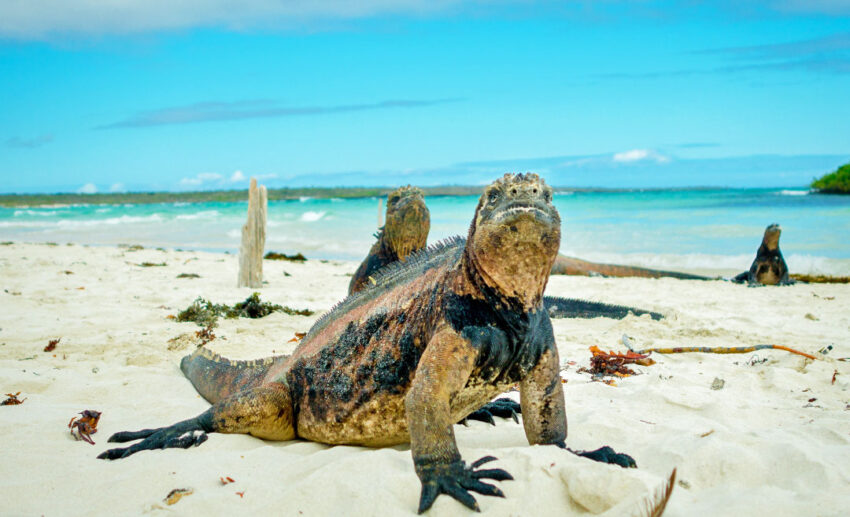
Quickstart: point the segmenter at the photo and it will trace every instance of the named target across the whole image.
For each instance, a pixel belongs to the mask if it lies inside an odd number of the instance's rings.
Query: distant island
[[[814,180],[811,184],[811,188],[816,189],[819,193],[842,194],[850,194],[850,162],[838,168],[836,171],[827,174],[818,179]]]
[[[247,188],[239,190],[202,191],[186,192],[138,192],[85,194],[81,193],[31,194],[0,194],[0,207],[12,207],[90,204],[95,205],[140,204],[171,203],[247,202],[248,197]],[[384,197],[397,187],[342,187],[338,188],[311,187],[307,188],[268,188],[268,201],[289,201],[304,198],[313,198],[326,199],[331,198],[348,199]],[[480,196],[483,186],[438,186],[422,188],[427,196]],[[554,192],[616,192],[710,190],[721,187],[666,188],[642,188],[638,189],[616,188],[578,188],[556,187]]]

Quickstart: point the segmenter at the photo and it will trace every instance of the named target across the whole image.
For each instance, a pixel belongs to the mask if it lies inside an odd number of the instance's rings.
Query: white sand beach
[[[589,450],[605,445],[634,456],[640,468],[627,470],[586,460],[554,447],[528,447],[521,424],[499,418],[495,427],[477,421],[454,429],[466,461],[493,454],[515,480],[498,483],[506,498],[475,495],[484,513],[496,516],[640,515],[644,501],[678,468],[678,480],[665,516],[723,515],[846,516],[850,505],[850,363],[835,360],[850,355],[850,285],[806,285],[753,288],[720,281],[551,277],[547,294],[635,306],[667,315],[661,322],[642,317],[553,320],[564,373],[570,447]],[[324,445],[302,441],[268,442],[245,435],[214,434],[198,448],[143,452],[121,461],[96,460],[113,432],[163,426],[196,415],[209,407],[179,371],[179,358],[195,349],[190,337],[199,327],[169,319],[199,296],[228,305],[245,299],[253,290],[236,287],[237,256],[205,252],[13,243],[0,248],[0,393],[19,393],[24,404],[0,407],[0,515],[415,515],[420,487],[407,446],[382,449]],[[230,358],[246,359],[290,352],[296,344],[287,342],[344,297],[355,263],[313,260],[304,263],[264,262],[267,285],[259,290],[263,300],[318,312],[309,318],[276,313],[262,319],[221,320],[209,348]],[[593,381],[578,368],[589,365],[590,345],[621,352],[624,333],[639,347],[783,345],[814,354],[829,344],[835,348],[816,362],[778,349],[737,355],[687,354],[653,355],[656,365],[634,367],[641,374],[618,380],[616,387]],[[93,446],[73,439],[67,426],[70,419],[86,408],[103,412]],[[448,496],[439,497],[428,515],[453,516],[471,513]],[[194,491],[170,507],[162,500],[175,487]],[[62,338],[52,353],[43,351],[49,340]],[[201,278],[177,279],[179,273],[197,273]],[[716,378],[723,380],[723,389],[711,389]],[[145,261],[166,266],[139,267]],[[223,486],[220,477],[235,480]]]

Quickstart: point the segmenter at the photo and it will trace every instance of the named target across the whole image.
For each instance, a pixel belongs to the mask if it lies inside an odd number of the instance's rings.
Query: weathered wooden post
[[[256,178],[251,178],[250,182],[247,220],[242,229],[242,236],[239,259],[238,287],[247,287],[258,288],[262,286],[263,277],[262,268],[265,240],[265,233],[267,214],[267,190],[265,186],[257,187]]]

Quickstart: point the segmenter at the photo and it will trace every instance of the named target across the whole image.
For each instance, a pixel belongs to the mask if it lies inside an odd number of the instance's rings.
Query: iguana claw
[[[100,459],[107,459],[111,460],[125,458],[137,452],[144,450],[175,448],[187,448],[200,445],[208,439],[208,436],[199,423],[189,420],[167,427],[130,432],[119,432],[112,435],[108,440],[109,442],[120,443],[141,439],[143,441],[125,448],[116,448],[107,450],[96,457]]]
[[[460,422],[465,424],[469,420],[475,420],[489,423],[492,425],[496,425],[495,421],[493,417],[497,416],[501,418],[511,418],[517,423],[519,423],[517,414],[521,414],[521,405],[508,397],[503,397],[491,402],[470,414]]]
[[[477,501],[468,491],[473,491],[485,495],[504,497],[503,492],[495,486],[481,481],[479,479],[510,480],[514,479],[511,475],[502,469],[474,470],[485,463],[496,460],[493,456],[486,456],[468,466],[462,461],[458,461],[447,464],[440,464],[433,466],[423,466],[419,468],[422,487],[418,511],[419,515],[429,509],[435,500],[441,493],[449,495],[470,509],[476,511],[480,511]]]

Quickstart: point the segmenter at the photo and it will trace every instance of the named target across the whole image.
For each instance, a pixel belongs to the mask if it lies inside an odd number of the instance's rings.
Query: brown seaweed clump
[[[293,255],[288,255],[281,253],[273,252],[269,251],[264,257],[264,259],[269,260],[280,260],[296,262],[303,262],[308,259],[300,252]]]
[[[10,393],[5,394],[8,398],[1,402],[0,401],[0,406],[14,405],[18,405],[23,403],[27,398],[22,399],[18,399],[18,397],[21,393],[20,391],[14,394]]]
[[[283,312],[289,315],[311,316],[315,312],[308,309],[294,309],[290,307],[261,301],[259,293],[255,292],[246,299],[231,306],[213,303],[200,297],[195,300],[188,308],[178,313],[176,320],[181,322],[192,321],[203,327],[214,327],[218,317],[222,316],[229,319],[243,317],[255,319],[264,317],[274,312]]]
[[[605,352],[595,346],[591,346],[590,349],[592,356],[590,362],[590,368],[581,368],[577,371],[590,373],[595,379],[605,376],[627,377],[637,373],[627,366],[629,364],[636,364],[644,366],[649,366],[655,363],[649,358],[649,354],[641,354],[630,351],[625,353]]]

